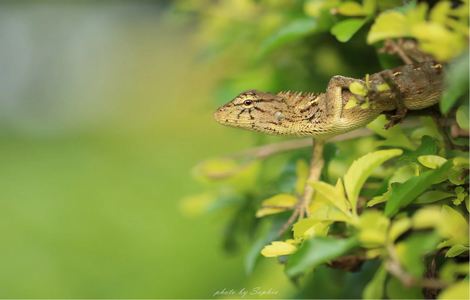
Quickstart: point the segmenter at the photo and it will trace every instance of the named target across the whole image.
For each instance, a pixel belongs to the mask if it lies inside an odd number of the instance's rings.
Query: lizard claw
[[[399,123],[405,118],[407,111],[407,109],[397,109],[395,113],[396,114],[385,114],[386,117],[389,122],[383,127],[386,129],[388,129],[394,126]]]

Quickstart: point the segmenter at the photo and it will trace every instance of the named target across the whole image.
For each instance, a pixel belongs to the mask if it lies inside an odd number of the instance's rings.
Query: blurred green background
[[[243,149],[252,141],[252,135],[219,127],[212,119],[214,85],[226,66],[197,62],[198,51],[191,36],[191,27],[177,15],[169,11],[170,2],[81,2],[65,4],[59,1],[7,2],[0,3],[0,236],[0,298],[209,298],[216,290],[256,286],[275,287],[287,294],[291,288],[283,279],[282,268],[274,262],[262,266],[250,277],[244,275],[242,258],[224,253],[221,248],[224,222],[223,215],[192,219],[184,216],[180,209],[180,199],[200,189],[191,178],[191,167],[204,158]]]

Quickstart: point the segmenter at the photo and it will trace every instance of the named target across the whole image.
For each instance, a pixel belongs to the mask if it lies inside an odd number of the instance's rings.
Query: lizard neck
[[[331,131],[331,120],[332,116],[326,100],[326,93],[295,93],[288,91],[278,93],[277,96],[283,99],[286,104],[286,109],[282,112],[285,117],[286,130],[285,134],[291,134],[301,136],[317,136],[315,137],[329,136]]]

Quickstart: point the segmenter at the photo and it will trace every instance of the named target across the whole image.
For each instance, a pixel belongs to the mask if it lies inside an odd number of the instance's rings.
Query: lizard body
[[[275,94],[267,93],[254,90],[243,92],[231,101],[217,110],[214,115],[215,119],[222,124],[270,134],[279,135],[311,136],[316,139],[324,139],[350,131],[363,126],[372,121],[380,114],[395,111],[418,110],[432,106],[438,102],[442,92],[443,78],[442,65],[432,61],[427,61],[419,63],[401,66],[394,69],[386,70],[371,75],[365,80],[356,79],[340,76],[334,76],[330,81],[324,94],[283,92]],[[367,88],[367,108],[363,105],[348,106],[349,101],[357,100],[357,95],[352,93],[349,88],[352,82],[356,82]]]

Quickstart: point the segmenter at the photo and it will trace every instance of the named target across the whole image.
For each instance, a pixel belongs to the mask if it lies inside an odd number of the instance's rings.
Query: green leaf
[[[286,255],[289,255],[297,251],[297,248],[291,241],[287,240],[289,241],[275,241],[271,242],[271,244],[266,246],[262,249],[261,254],[266,257],[274,257]]]
[[[293,225],[293,234],[295,240],[307,238],[310,238],[314,236],[326,236],[328,232],[329,226],[331,222],[325,222],[319,221],[315,219],[309,218],[303,218]]]
[[[365,18],[361,19],[353,18],[352,19],[348,19],[337,23],[331,28],[330,32],[336,37],[338,41],[342,42],[346,42],[350,40],[355,33],[366,23],[367,19]]]
[[[348,204],[343,192],[335,187],[331,185],[324,182],[318,181],[320,182],[313,182],[312,185],[314,187],[315,191],[319,193],[336,207],[342,211],[346,213],[349,213],[349,209]]]
[[[469,272],[468,264],[466,263],[456,263],[452,260],[448,260],[443,266],[440,270],[439,274],[440,279],[441,279],[445,282],[451,283],[455,281],[460,275],[467,275]]]
[[[419,204],[425,204],[432,203],[445,199],[455,196],[451,193],[450,193],[438,190],[430,190],[432,191],[427,191],[418,197],[414,203]]]
[[[262,43],[260,51],[260,56],[264,55],[269,52],[277,48],[282,45],[292,41],[300,39],[317,31],[318,27],[317,21],[312,18],[307,18],[303,19],[298,19],[293,21],[282,28],[276,33],[271,36],[266,40]]]
[[[418,161],[424,166],[431,169],[436,169],[442,166],[442,165],[448,160],[440,156],[434,155],[422,155],[417,158]]]
[[[458,109],[456,113],[456,120],[460,128],[467,130],[469,129],[469,108],[468,104],[466,105],[461,105]]]
[[[440,104],[440,108],[441,112],[445,114],[449,112],[450,110],[461,96],[465,95],[468,91],[469,81],[469,73],[468,69],[469,61],[469,56],[468,52],[462,55],[451,62],[445,74],[445,87]]]
[[[385,138],[386,140],[380,142],[380,145],[387,146],[391,146],[404,148],[410,150],[414,150],[416,149],[415,145],[411,142],[410,138],[404,133],[400,125],[393,126],[393,127],[388,129],[384,129],[385,124],[388,122],[385,116],[381,115],[372,122],[367,125],[367,127],[377,134]]]
[[[403,218],[393,222],[390,228],[388,235],[388,240],[391,242],[396,242],[394,241],[400,237],[400,236],[411,228],[412,224],[411,220],[408,218]]]
[[[292,195],[283,193],[271,197],[267,199],[262,202],[262,206],[256,213],[256,217],[261,217],[282,212],[292,208],[297,202],[297,198]]]
[[[410,27],[411,35],[419,41],[420,49],[427,53],[431,54],[439,61],[447,61],[461,54],[465,48],[466,42],[464,36],[451,30],[444,25],[432,22],[421,22]]]
[[[452,162],[449,161],[439,168],[435,170],[429,171],[424,172],[419,176],[414,177],[401,184],[397,183],[395,185],[392,189],[392,192],[389,199],[386,204],[385,211],[385,215],[390,217],[396,214],[399,210],[399,209],[408,205],[413,202],[416,198],[431,186],[441,179],[448,172],[452,166]]]
[[[389,186],[393,183],[397,182],[401,183],[404,182],[412,177],[420,175],[419,174],[419,165],[415,163],[409,163],[397,169],[389,180]]]
[[[307,163],[303,160],[298,160],[296,163],[296,177],[297,175],[296,185],[295,189],[297,194],[299,195],[303,194],[304,189],[306,184],[309,172],[309,167]]]
[[[469,249],[469,247],[459,244],[455,244],[457,245],[454,245],[446,252],[445,257],[451,257],[449,258],[455,257],[465,252],[468,253]]]
[[[363,299],[381,299],[383,298],[385,281],[387,277],[387,271],[384,265],[382,264],[378,269],[375,274],[371,281],[369,282],[364,290],[363,295]]]
[[[431,11],[429,16],[431,21],[445,25],[448,15],[452,8],[452,5],[450,1],[441,1],[443,2],[436,3],[436,4]]]
[[[406,22],[406,17],[401,13],[394,11],[389,11],[380,14],[376,19],[369,32],[367,39],[367,44],[372,44],[378,41],[390,38],[402,37],[408,35],[408,30]]]
[[[344,177],[344,184],[348,199],[354,212],[357,208],[357,200],[361,189],[363,185],[367,179],[375,169],[386,161],[394,157],[401,155],[404,152],[400,149],[392,149],[388,150],[381,150],[370,153],[367,154],[357,160],[354,161],[348,170]]]
[[[408,238],[404,241],[397,244],[396,247],[396,251],[401,264],[402,264],[409,273],[415,277],[419,278],[423,275],[425,268],[423,257],[428,253],[432,251],[436,250],[436,247],[441,239],[438,235],[433,232],[429,233],[415,233]]]
[[[432,227],[438,227],[441,220],[440,220],[442,215],[441,210],[436,206],[425,206],[417,211],[413,216],[412,218],[413,228],[416,229],[424,229]]]
[[[377,5],[377,0],[363,0],[363,8],[364,12],[368,15],[373,14],[375,12]]]
[[[403,285],[399,280],[392,276],[389,279],[386,284],[386,291],[387,299],[423,299],[422,288],[420,287],[408,287]]]
[[[466,218],[461,215],[461,213],[447,205],[442,205],[442,216],[440,219],[440,225],[438,229],[442,235],[450,237],[452,241],[451,245],[458,244],[464,244],[468,245],[469,238],[468,233],[468,224]]]
[[[305,272],[309,271],[321,264],[325,263],[346,253],[358,245],[357,240],[353,238],[345,239],[336,239],[329,237],[315,237],[315,238],[305,241],[298,251],[294,255],[290,256],[285,269],[288,276],[293,277]]]
[[[447,288],[440,293],[438,297],[438,299],[468,299],[470,298],[469,285],[469,281],[468,279],[464,279]]]
[[[459,186],[457,186],[454,190],[456,198],[453,200],[453,204],[455,205],[459,205],[465,200],[468,195],[468,194],[463,187]]]
[[[385,244],[387,235],[387,231],[390,224],[390,220],[383,215],[380,211],[372,210],[367,210],[360,216],[358,225],[359,231],[358,237],[361,245],[367,248],[374,248]]]
[[[363,8],[359,3],[351,1],[346,1],[341,4],[338,8],[338,13],[342,15],[349,16],[362,16],[366,14]]]

